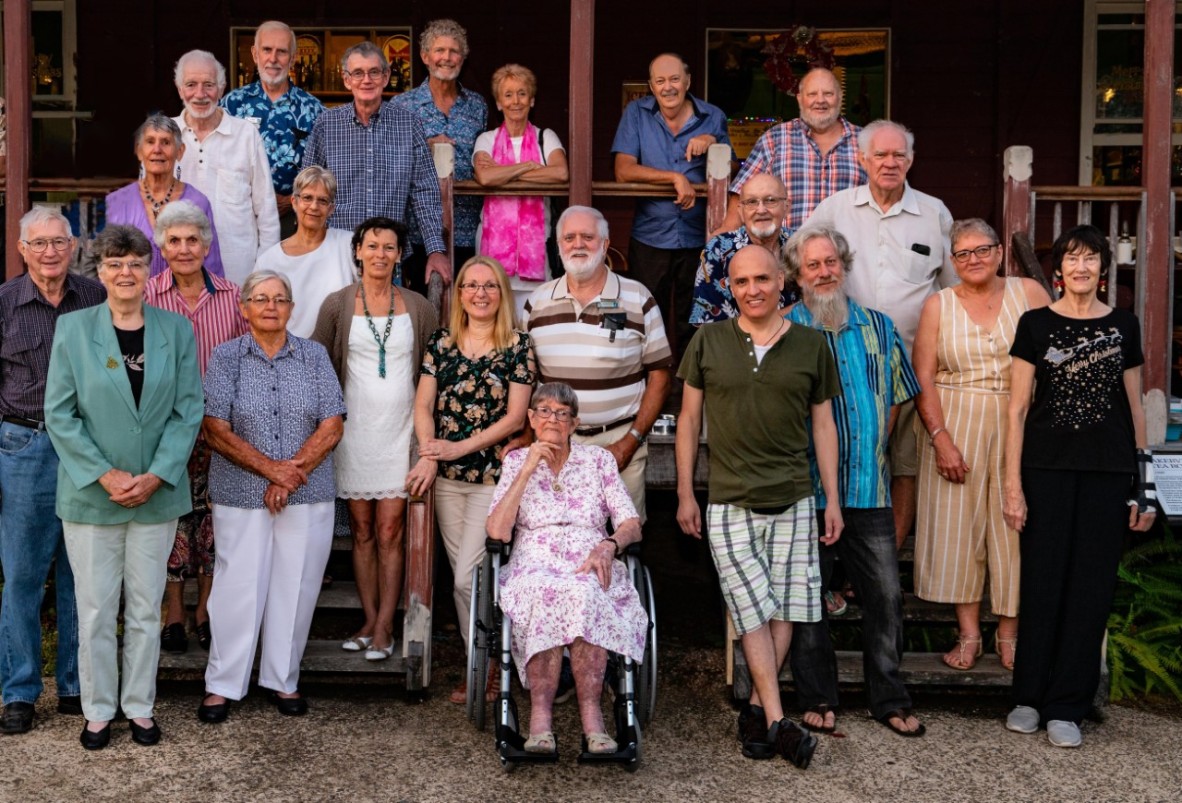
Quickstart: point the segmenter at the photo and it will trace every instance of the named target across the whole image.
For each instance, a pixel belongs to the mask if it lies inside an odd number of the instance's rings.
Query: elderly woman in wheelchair
[[[555,754],[558,746],[552,730],[552,708],[559,678],[564,646],[569,648],[587,754],[614,754],[619,747],[605,731],[601,699],[609,650],[638,662],[643,659],[649,619],[623,563],[615,559],[641,537],[640,522],[612,455],[601,447],[572,444],[570,439],[578,424],[578,399],[568,385],[548,382],[534,392],[527,415],[536,438],[532,446],[506,455],[486,526],[491,539],[514,542],[512,554],[500,580],[499,601],[502,612],[512,623],[512,653],[523,684],[530,692],[530,735],[523,748],[529,753]],[[609,516],[615,531],[607,533]]]

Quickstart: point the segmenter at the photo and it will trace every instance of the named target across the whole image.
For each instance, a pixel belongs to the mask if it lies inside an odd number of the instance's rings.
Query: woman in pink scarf
[[[492,79],[493,97],[505,120],[499,128],[482,133],[475,141],[473,160],[476,181],[485,187],[500,187],[514,180],[542,184],[561,184],[568,180],[566,153],[552,129],[541,130],[528,122],[536,93],[536,76],[527,68],[513,63],[498,68]],[[550,231],[549,202],[542,196],[486,196],[477,238],[477,253],[497,259],[504,266],[514,293],[518,319],[522,316],[525,301],[536,287],[550,277],[545,243]]]

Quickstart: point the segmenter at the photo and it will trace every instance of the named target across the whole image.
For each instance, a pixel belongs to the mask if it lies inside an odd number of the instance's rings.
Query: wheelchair
[[[549,755],[524,751],[525,738],[520,734],[517,706],[512,694],[513,664],[511,653],[511,623],[499,608],[499,580],[501,567],[510,555],[511,545],[488,538],[483,563],[474,569],[468,630],[470,648],[468,652],[466,714],[477,729],[485,729],[489,705],[485,700],[489,660],[495,661],[500,675],[500,693],[492,705],[496,749],[503,769],[510,772],[520,763],[557,763],[558,750]],[[625,561],[629,575],[649,619],[643,661],[638,664],[625,656],[609,652],[605,681],[614,693],[613,711],[618,752],[603,754],[589,753],[584,738],[578,763],[619,763],[630,773],[639,768],[642,752],[642,725],[647,726],[655,712],[657,685],[657,638],[656,613],[650,574],[639,558],[639,544],[632,544],[620,559]]]

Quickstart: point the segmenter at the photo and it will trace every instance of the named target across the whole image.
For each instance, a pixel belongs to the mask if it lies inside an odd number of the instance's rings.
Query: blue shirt
[[[890,318],[875,310],[868,310],[849,299],[847,323],[837,332],[816,322],[804,303],[797,303],[785,317],[790,321],[822,331],[836,362],[842,393],[833,399],[832,409],[838,436],[838,479],[843,508],[882,508],[890,506],[890,476],[886,452],[890,409],[916,396],[921,389],[902,342]],[[826,507],[826,499],[820,480],[810,428],[810,471],[818,508]]]
[[[258,127],[267,154],[275,192],[281,195],[292,195],[294,178],[300,169],[306,142],[312,131],[315,121],[324,110],[323,104],[308,92],[293,85],[273,104],[259,81],[231,91],[219,103],[232,115],[252,122]]]
[[[285,346],[272,358],[267,357],[250,333],[220,345],[212,353],[204,381],[206,416],[229,421],[235,434],[272,460],[290,460],[324,420],[346,414],[341,389],[325,348],[318,343],[288,334]],[[241,467],[215,452],[209,470],[209,492],[212,503],[247,509],[264,508],[263,496],[270,480]],[[289,504],[310,504],[335,500],[333,457],[331,453],[308,476],[308,481],[289,497]]]
[[[454,176],[457,181],[474,179],[473,152],[476,139],[487,127],[487,106],[479,94],[461,87],[449,114],[444,114],[435,104],[428,85],[429,77],[417,87],[394,98],[390,105],[409,111],[417,117],[427,139],[443,134],[454,140],[455,154]],[[483,205],[483,196],[458,196],[454,196],[454,230],[453,245],[461,247],[473,247]],[[410,224],[413,242],[421,242],[415,235],[416,227]],[[412,224],[415,218],[412,210],[407,223]]]
[[[717,107],[689,95],[685,98],[693,106],[694,114],[677,135],[673,135],[661,114],[656,98],[650,95],[632,102],[625,108],[612,145],[612,152],[633,156],[641,165],[655,169],[680,172],[693,184],[706,181],[706,154],[686,160],[685,155],[689,142],[693,137],[705,134],[713,135],[718,143],[730,145],[725,114]],[[638,199],[632,227],[632,236],[640,242],[655,248],[700,248],[705,240],[706,200],[700,198],[690,210],[681,210],[671,198]]]
[[[351,230],[369,217],[382,216],[405,222],[409,206],[414,212],[418,241],[423,243],[426,253],[443,252],[441,197],[434,162],[419,122],[411,113],[384,101],[365,126],[356,117],[354,103],[327,109],[317,120],[304,153],[303,166],[315,164],[331,169],[338,183],[336,207],[329,219],[329,227]],[[403,249],[403,260],[410,249]]]
[[[707,242],[695,277],[692,305],[689,322],[694,326],[738,317],[739,313],[728,284],[729,262],[740,249],[750,244],[750,236],[745,226],[741,225],[737,230],[720,233]],[[796,286],[787,284],[781,294],[780,305],[786,308],[800,299]],[[782,226],[779,239],[779,246],[781,251],[793,233],[793,229]]]

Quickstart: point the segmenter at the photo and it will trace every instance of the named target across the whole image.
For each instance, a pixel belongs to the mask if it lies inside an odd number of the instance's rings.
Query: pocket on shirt
[[[901,278],[907,283],[919,285],[930,283],[932,277],[938,267],[938,263],[933,264],[931,255],[923,255],[908,249],[904,255],[904,274]]]
[[[5,362],[30,367],[31,353],[42,346],[43,339],[40,333],[30,329],[13,331],[5,331],[5,336],[0,342],[0,358]]]
[[[249,207],[251,191],[249,176],[245,171],[226,169],[217,169],[217,203],[229,207]]]

